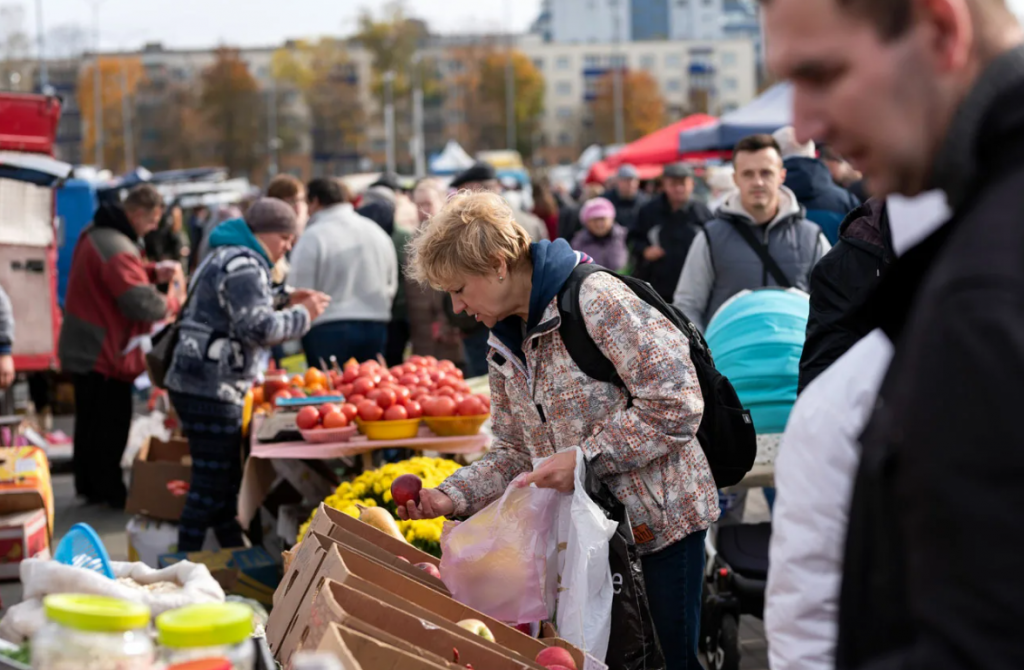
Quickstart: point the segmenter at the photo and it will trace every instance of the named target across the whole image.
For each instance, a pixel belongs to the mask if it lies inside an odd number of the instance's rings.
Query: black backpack
[[[750,412],[743,407],[731,382],[715,368],[711,353],[701,333],[680,310],[666,302],[648,283],[632,277],[623,276],[595,264],[579,264],[558,294],[558,306],[561,318],[560,335],[572,359],[581,370],[596,380],[616,385],[629,393],[628,389],[613,365],[595,343],[587,331],[580,305],[580,290],[586,278],[598,272],[611,274],[624,283],[641,299],[657,309],[688,337],[691,357],[705,403],[703,417],[697,432],[697,437],[709,462],[716,484],[720,488],[738,484],[752,467],[756,454],[756,436]]]

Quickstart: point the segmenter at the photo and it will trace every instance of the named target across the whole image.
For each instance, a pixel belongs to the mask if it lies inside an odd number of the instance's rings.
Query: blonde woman
[[[568,492],[573,489],[577,445],[593,469],[628,509],[650,594],[652,614],[671,670],[696,667],[706,528],[719,516],[717,494],[709,466],[695,435],[703,413],[703,401],[686,338],[664,317],[611,274],[597,273],[584,280],[579,299],[588,332],[625,382],[632,402],[617,386],[593,380],[575,365],[560,336],[557,295],[578,264],[591,261],[562,240],[532,243],[526,231],[516,223],[511,209],[499,195],[483,192],[457,194],[413,241],[408,268],[413,279],[450,293],[456,312],[466,312],[491,329],[488,358],[495,443],[490,453],[471,467],[463,468],[436,489],[422,491],[420,504],[398,510],[403,519],[472,515],[500,496],[514,477],[531,469],[531,458],[554,456],[530,476],[536,486]]]

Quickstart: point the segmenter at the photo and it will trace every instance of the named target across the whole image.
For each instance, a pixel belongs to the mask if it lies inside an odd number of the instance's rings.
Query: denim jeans
[[[343,365],[348,359],[353,358],[360,362],[370,359],[375,359],[377,355],[384,353],[387,339],[388,324],[384,322],[354,321],[333,321],[314,326],[302,340],[303,348],[309,365],[319,367],[321,358],[329,365],[331,355],[336,356],[339,365]]]
[[[657,634],[665,656],[668,670],[701,670],[697,650],[700,628],[705,558],[704,542],[707,531],[699,531],[657,553],[642,557],[641,562],[652,616]]]

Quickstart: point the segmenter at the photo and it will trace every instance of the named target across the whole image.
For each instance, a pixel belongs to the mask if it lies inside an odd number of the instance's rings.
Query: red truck
[[[51,96],[0,93],[0,283],[11,299],[16,325],[16,332],[13,352],[16,369],[20,372],[58,369],[57,347],[61,318],[57,297],[57,244],[55,188],[72,173],[72,166],[54,159],[53,152],[61,110],[60,99]]]

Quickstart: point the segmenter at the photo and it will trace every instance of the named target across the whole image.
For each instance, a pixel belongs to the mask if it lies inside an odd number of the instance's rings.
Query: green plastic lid
[[[78,594],[58,594],[44,597],[44,607],[47,619],[71,629],[93,632],[125,632],[147,627],[150,620],[150,609],[144,605],[101,596]]]
[[[192,648],[239,644],[248,639],[253,633],[252,611],[250,607],[240,603],[211,603],[191,606],[163,613],[156,618],[159,644],[173,648]]]

